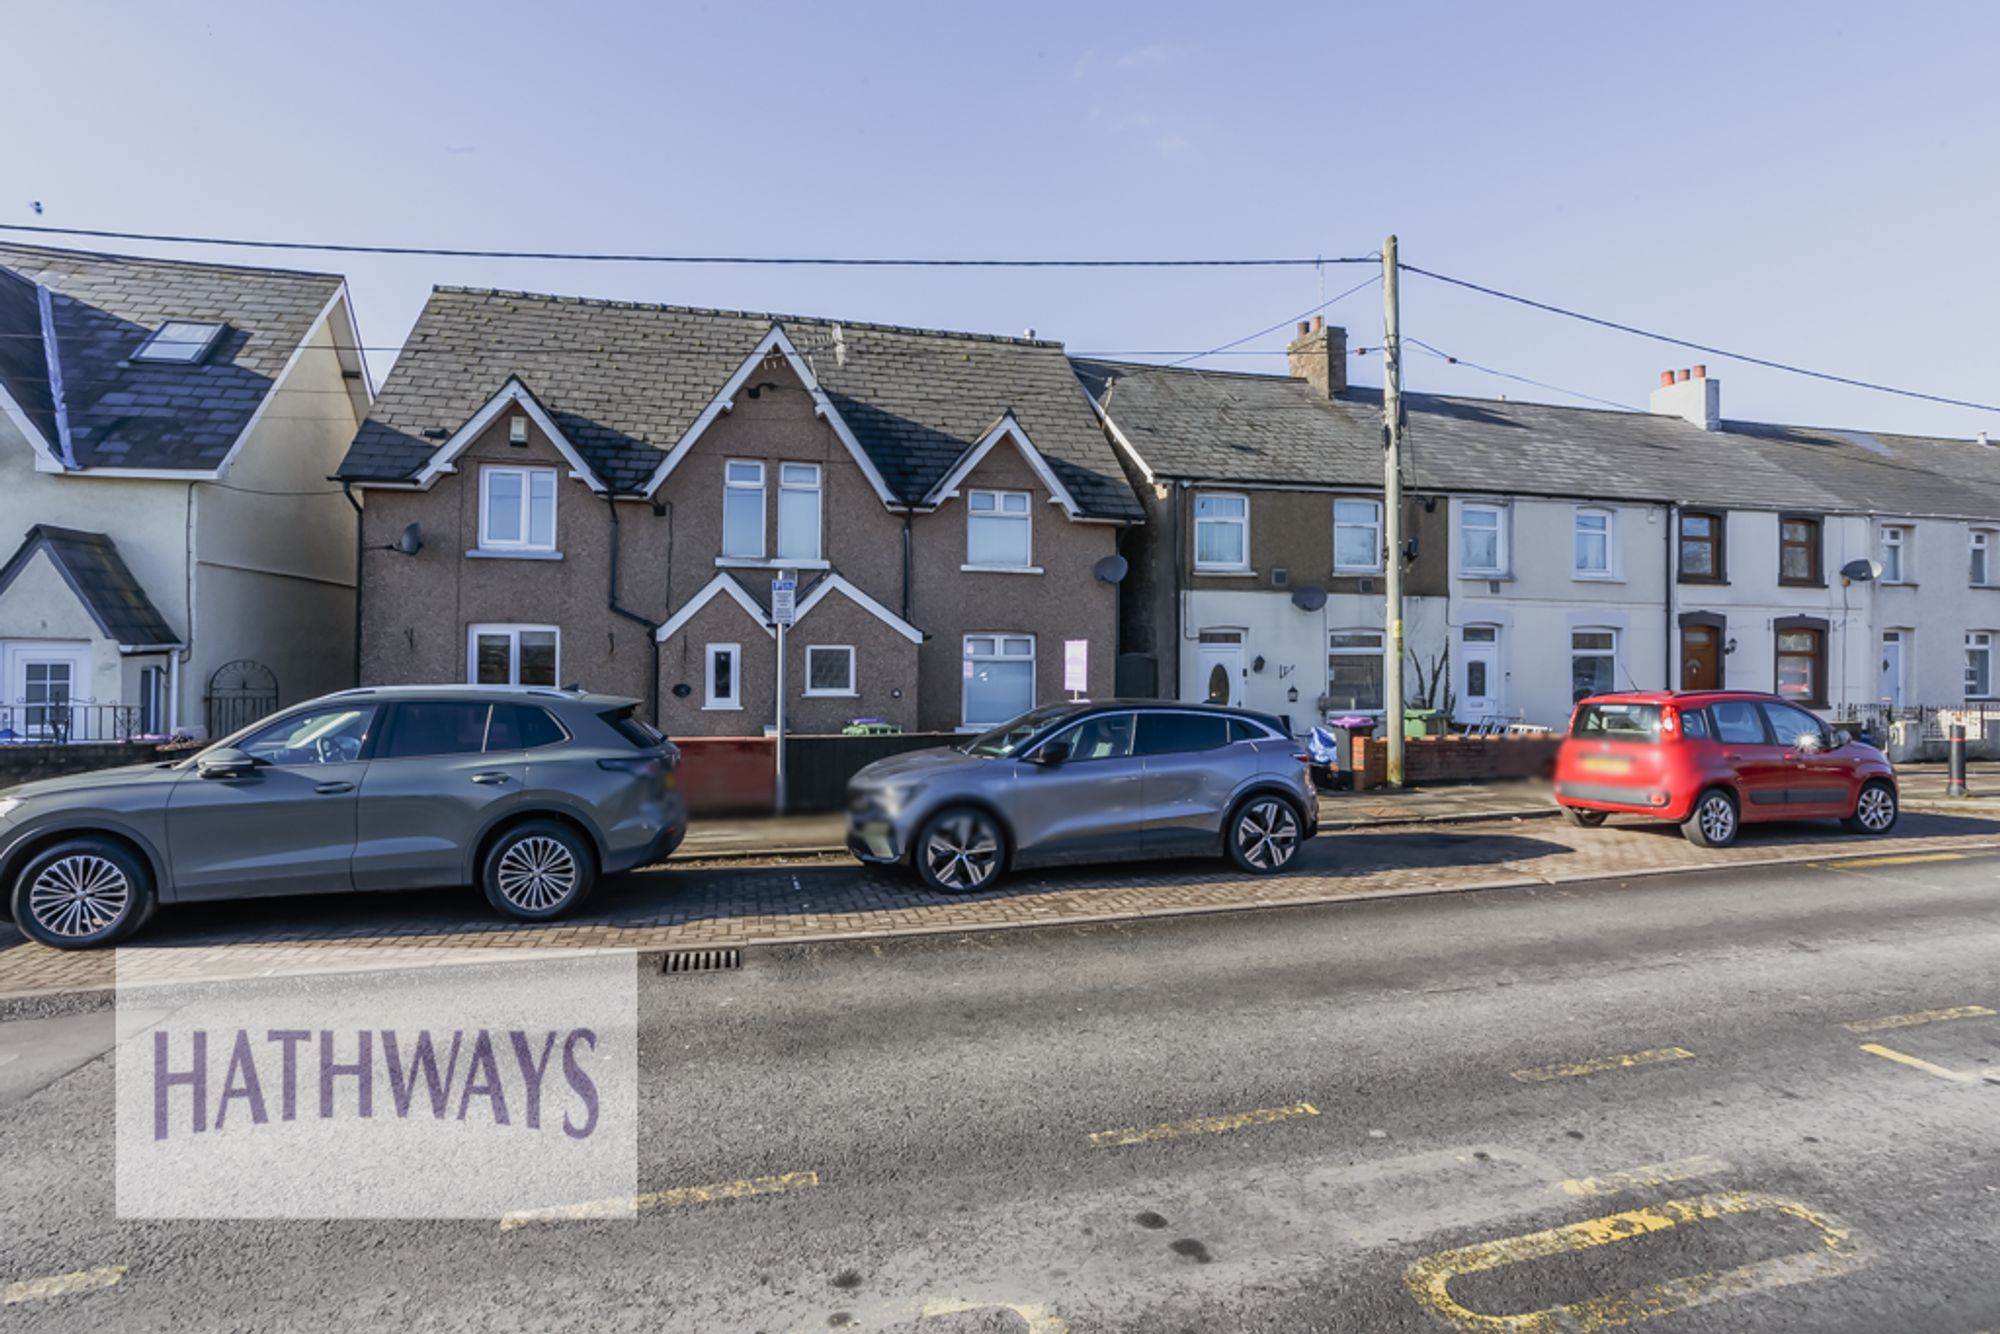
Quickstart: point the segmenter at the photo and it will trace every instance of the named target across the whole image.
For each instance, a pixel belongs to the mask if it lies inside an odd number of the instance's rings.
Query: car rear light
[[[1661,729],[1663,736],[1670,736],[1679,732],[1680,728],[1680,722],[1677,708],[1671,704],[1662,706],[1661,719]]]
[[[1310,767],[1314,762],[1314,758],[1308,751],[1295,754],[1294,758],[1303,765]]]
[[[1669,799],[1667,792],[1657,790],[1648,793],[1647,799],[1649,804],[1655,806],[1665,806]]]
[[[654,778],[662,776],[665,771],[662,756],[655,754],[623,758],[602,758],[597,762],[600,768],[608,771],[621,772],[644,778]]]

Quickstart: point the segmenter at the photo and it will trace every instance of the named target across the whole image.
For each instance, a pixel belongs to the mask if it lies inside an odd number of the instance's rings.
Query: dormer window
[[[132,361],[175,364],[194,364],[203,360],[211,349],[225,326],[222,322],[167,320],[132,354]]]

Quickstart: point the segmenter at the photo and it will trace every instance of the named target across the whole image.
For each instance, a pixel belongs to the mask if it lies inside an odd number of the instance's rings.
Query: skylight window
[[[222,322],[170,320],[162,324],[133,354],[134,361],[192,364],[200,361],[212,347],[224,327]]]

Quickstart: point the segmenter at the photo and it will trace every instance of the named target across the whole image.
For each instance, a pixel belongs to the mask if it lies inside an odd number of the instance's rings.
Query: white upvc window
[[[708,644],[705,649],[704,694],[704,708],[708,710],[741,710],[740,690],[741,646],[734,643]]]
[[[780,463],[777,525],[777,555],[781,560],[818,561],[822,555],[822,471],[820,465],[807,463]]]
[[[481,502],[479,526],[479,546],[482,550],[554,552],[556,544],[556,468],[503,466],[486,466],[481,469]]]
[[[1574,699],[1613,692],[1616,688],[1618,637],[1618,630],[1608,627],[1583,627],[1571,631],[1572,690]]]
[[[1035,637],[1028,635],[986,633],[967,635],[964,639],[964,681],[962,699],[962,724],[969,728],[987,728],[1003,723],[1035,707]]]
[[[1579,507],[1574,513],[1573,570],[1577,578],[1613,578],[1614,515],[1607,509]]]
[[[1375,712],[1384,709],[1386,660],[1384,631],[1364,628],[1329,631],[1328,675],[1324,708],[1332,713]]]
[[[1965,634],[1964,694],[1967,699],[1986,699],[1992,697],[1993,675],[1993,636],[1991,632],[1976,631]]]
[[[1459,564],[1461,574],[1474,577],[1497,577],[1506,573],[1507,539],[1507,511],[1504,506],[1467,502],[1460,509]]]
[[[1026,569],[1032,566],[1031,497],[1029,492],[976,489],[967,491],[967,566],[1001,569]]]
[[[755,460],[726,460],[725,467],[721,556],[742,559],[763,559],[765,555],[765,464]]]
[[[851,645],[809,645],[805,652],[806,679],[804,692],[805,696],[856,696],[855,651]]]
[[[1371,573],[1382,569],[1382,504],[1372,499],[1335,498],[1333,505],[1333,539],[1334,571],[1341,573]]]
[[[1969,533],[1969,583],[1973,586],[1987,586],[1992,583],[1991,540],[1991,531],[1974,529]]]
[[[1881,537],[1881,571],[1880,582],[1899,584],[1906,581],[1909,530],[1898,525],[1882,528]]]
[[[468,683],[483,685],[507,685],[558,686],[560,679],[560,629],[553,625],[487,623],[468,626]]]
[[[1195,568],[1199,571],[1247,571],[1249,567],[1248,529],[1249,521],[1247,496],[1242,494],[1202,493],[1194,498]]]

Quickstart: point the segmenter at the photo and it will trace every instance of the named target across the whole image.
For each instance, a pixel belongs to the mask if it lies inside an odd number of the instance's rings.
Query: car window
[[[1708,710],[1717,740],[1729,744],[1768,744],[1762,715],[1754,701],[1721,701],[1710,705]]]
[[[1203,751],[1221,747],[1228,743],[1228,718],[1218,715],[1161,712],[1139,714],[1137,723],[1135,753],[1142,756]]]
[[[531,749],[554,744],[566,739],[567,733],[544,709],[530,705],[495,704],[487,733],[485,749],[489,752]],[[635,720],[625,719],[626,726],[642,735],[649,730]],[[660,744],[657,740],[651,740],[647,748]]]
[[[649,750],[660,746],[665,737],[658,730],[635,716],[637,705],[629,705],[600,715],[603,721],[638,749]]]
[[[1583,738],[1651,743],[1659,739],[1661,708],[1657,704],[1628,702],[1608,703],[1585,703],[1577,709],[1571,735]]]
[[[1070,742],[1072,749],[1070,758],[1072,762],[1129,757],[1133,740],[1134,716],[1128,712],[1095,716],[1058,735],[1054,740]]]
[[[1684,737],[1693,740],[1706,739],[1711,734],[1707,714],[1699,710],[1694,710],[1681,713],[1681,724]]]
[[[1229,742],[1264,740],[1270,739],[1270,732],[1264,728],[1243,719],[1231,719],[1229,723]],[[1271,731],[1279,730],[1272,724]]]
[[[311,710],[291,715],[252,734],[236,747],[262,763],[282,767],[351,762],[360,758],[376,712],[374,706],[344,706]]]
[[[1778,744],[1802,749],[1807,743],[1806,738],[1813,738],[1810,744],[1824,745],[1826,741],[1825,729],[1817,717],[1803,710],[1787,705],[1775,703],[1765,703],[1761,705]]]
[[[1073,705],[1054,705],[1032,710],[973,738],[960,747],[966,754],[987,757],[1003,757],[1015,754],[1051,725],[1071,715],[1077,708]]]
[[[395,704],[384,744],[378,754],[379,758],[399,758],[475,754],[483,749],[490,706],[485,703],[454,701],[425,701]]]

